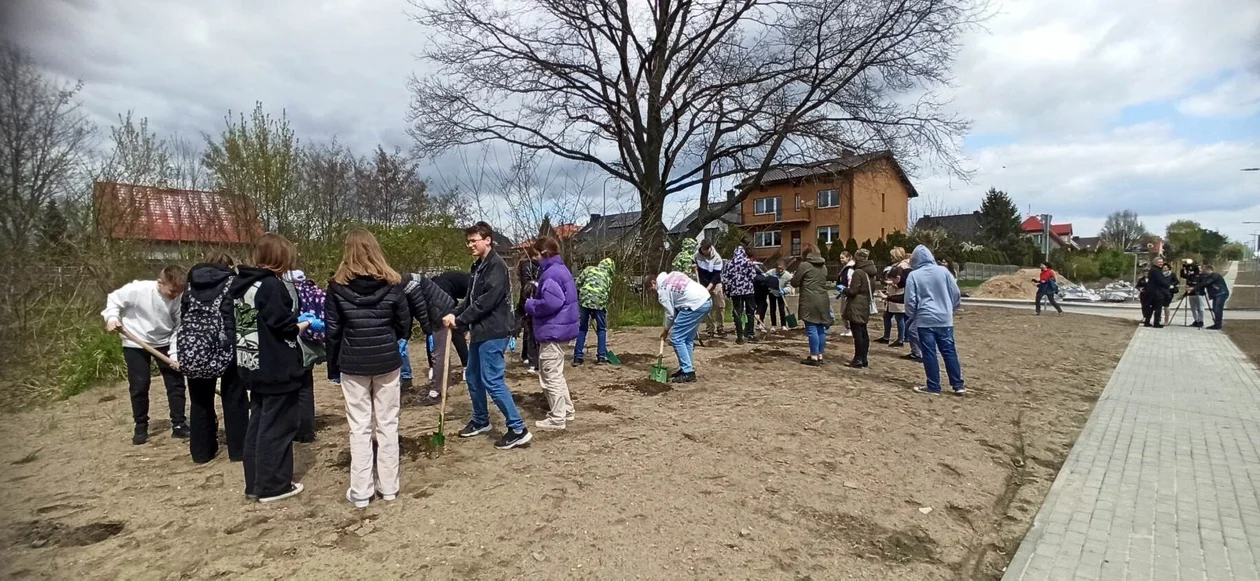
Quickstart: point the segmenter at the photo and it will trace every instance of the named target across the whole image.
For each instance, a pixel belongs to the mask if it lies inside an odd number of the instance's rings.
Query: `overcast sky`
[[[927,172],[911,176],[923,198],[938,207],[972,211],[990,185],[1009,192],[1024,212],[1053,213],[1055,222],[1073,221],[1078,235],[1095,235],[1107,213],[1124,208],[1138,211],[1150,229],[1160,232],[1171,219],[1190,218],[1239,240],[1260,228],[1242,221],[1260,221],[1260,173],[1239,170],[1260,165],[1260,0],[1012,0],[997,4],[995,17],[966,39],[958,61],[951,105],[975,123],[962,152],[974,174],[970,183]],[[363,154],[378,143],[406,148],[407,77],[421,65],[414,57],[424,44],[424,29],[407,18],[403,0],[3,0],[6,32],[53,74],[82,80],[84,105],[104,128],[130,109],[160,132],[219,133],[227,110],[249,111],[258,100],[270,111],[285,109],[299,137],[316,142],[336,136]],[[686,200],[676,200],[666,215],[679,217]],[[440,166],[448,182],[454,170],[449,162]]]

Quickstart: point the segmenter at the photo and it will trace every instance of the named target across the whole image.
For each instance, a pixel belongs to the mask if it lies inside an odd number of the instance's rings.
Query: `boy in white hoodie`
[[[180,266],[168,266],[162,270],[158,280],[134,281],[110,293],[103,314],[108,332],[117,332],[123,329],[163,354],[167,354],[174,343],[174,334],[180,314],[180,297],[184,290],[185,272]],[[139,345],[124,337],[122,341],[124,358],[126,362],[130,396],[135,426],[132,444],[141,445],[148,441],[149,399],[152,356]],[[159,361],[158,366],[167,390],[173,437],[184,439],[190,437],[185,414],[186,400],[184,378],[178,371]]]

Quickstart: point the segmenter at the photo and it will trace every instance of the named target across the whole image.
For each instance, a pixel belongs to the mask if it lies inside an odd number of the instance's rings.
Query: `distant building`
[[[1091,251],[1089,252],[1097,251],[1100,247],[1100,243],[1101,241],[1099,237],[1079,237],[1075,236],[1071,239],[1079,249],[1083,251]]]
[[[981,228],[979,219],[980,211],[975,211],[971,213],[941,216],[923,216],[914,225],[914,229],[935,230],[943,230],[951,238],[962,242],[979,243]]]
[[[1050,241],[1053,246],[1058,248],[1079,249],[1073,239],[1073,228],[1071,223],[1055,224],[1050,225]],[[1037,216],[1029,216],[1020,226],[1026,237],[1030,238],[1037,247],[1041,249],[1045,236],[1042,220]]]
[[[551,229],[555,238],[560,242],[564,242],[570,239],[583,228],[575,224],[568,223],[555,226]],[[519,253],[532,246],[538,237],[532,237],[522,241],[515,246],[515,250]]]
[[[919,195],[890,151],[881,151],[866,154],[846,153],[839,158],[801,165],[781,166],[767,172],[741,205],[741,222],[752,238],[750,253],[760,261],[779,256],[798,255],[804,244],[843,242],[852,237],[859,242],[882,239],[895,231],[907,232],[909,200]],[[746,179],[740,186],[749,187]]]
[[[136,241],[146,247],[148,259],[157,260],[173,260],[183,256],[183,250],[191,248],[222,247],[230,251],[245,249],[263,233],[255,207],[247,198],[221,192],[171,189],[110,182],[96,182],[92,192],[97,231],[107,239]]]
[[[697,241],[717,240],[732,226],[742,225],[741,206],[737,204],[721,216],[707,223],[696,236]],[[684,234],[689,224],[698,217],[700,210],[697,208],[668,230],[667,234],[672,237],[678,237]],[[710,202],[709,211],[717,211],[734,197],[734,191],[727,193],[727,200],[720,202]]]
[[[588,223],[573,235],[574,245],[578,252],[596,254],[620,247],[631,247],[637,243],[639,234],[639,223],[641,212],[636,211],[616,214],[591,214]]]

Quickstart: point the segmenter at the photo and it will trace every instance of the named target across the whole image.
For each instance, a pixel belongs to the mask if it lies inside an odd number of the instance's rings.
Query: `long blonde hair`
[[[342,261],[332,279],[339,284],[345,285],[358,276],[364,276],[381,280],[393,285],[400,284],[402,279],[399,273],[390,267],[376,238],[366,230],[357,228],[350,231],[345,241]]]

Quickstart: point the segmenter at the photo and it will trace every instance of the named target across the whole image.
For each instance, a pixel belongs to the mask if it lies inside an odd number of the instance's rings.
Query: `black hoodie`
[[[398,346],[398,340],[410,338],[411,316],[403,285],[391,285],[380,279],[359,276],[351,280],[348,284],[330,283],[325,304],[326,334],[332,352],[337,353],[337,367],[342,374],[361,376],[385,375],[399,369],[402,364]]]
[[[186,316],[193,300],[200,302],[210,304],[218,297],[225,287],[229,278],[236,273],[228,268],[218,264],[208,263],[200,263],[193,266],[188,273],[188,283],[185,291],[181,297],[181,315]],[[234,304],[229,290],[229,294],[222,302],[220,308],[223,317],[228,339],[234,343],[235,337],[234,331],[235,327]]]
[[[235,321],[238,371],[251,391],[269,394],[281,394],[298,390],[305,371],[300,348],[297,342],[298,328],[298,314],[287,288],[274,272],[250,266],[240,266],[231,287],[230,295],[235,299]],[[259,286],[255,292],[249,292],[256,282]]]

